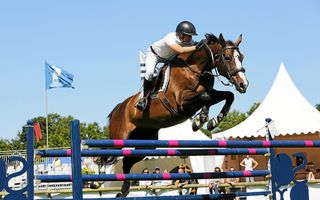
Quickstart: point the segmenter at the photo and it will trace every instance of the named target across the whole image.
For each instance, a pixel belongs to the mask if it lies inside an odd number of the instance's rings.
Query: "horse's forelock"
[[[227,46],[235,46],[234,42],[230,40],[227,40],[226,43]]]

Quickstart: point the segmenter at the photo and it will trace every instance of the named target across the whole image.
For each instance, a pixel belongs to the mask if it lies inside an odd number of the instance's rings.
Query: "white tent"
[[[212,139],[220,139],[252,137],[264,136],[266,135],[265,124],[265,119],[270,118],[273,120],[276,127],[276,131],[275,135],[283,135],[304,134],[320,132],[320,112],[308,102],[295,86],[283,64],[281,63],[277,76],[268,94],[258,108],[244,121],[238,125],[225,131],[212,135]]]

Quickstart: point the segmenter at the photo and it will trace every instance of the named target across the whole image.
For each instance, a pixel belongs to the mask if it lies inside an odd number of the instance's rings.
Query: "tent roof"
[[[320,112],[308,102],[296,87],[288,74],[283,63],[281,63],[277,76],[269,92],[262,103],[260,105],[245,121],[234,127],[225,131],[212,135],[214,139],[233,138],[239,137],[241,138],[248,137],[266,136],[265,121],[266,118],[271,118],[274,122],[276,129],[275,135],[286,135],[315,133],[320,131]]]

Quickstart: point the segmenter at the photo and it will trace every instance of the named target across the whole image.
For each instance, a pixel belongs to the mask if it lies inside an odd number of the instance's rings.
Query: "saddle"
[[[171,66],[185,66],[186,64],[180,58],[176,57],[174,57],[174,58],[167,62],[163,64],[162,68],[161,66],[158,75],[153,78],[153,84],[149,97],[150,98],[152,99],[157,98],[158,94],[161,92],[165,93],[167,89],[170,79],[170,72]]]
[[[153,99],[159,99],[164,106],[172,115],[172,116],[176,116],[181,115],[181,113],[179,114],[178,110],[173,107],[170,103],[170,102],[165,95],[170,79],[170,72],[171,66],[183,66],[186,64],[179,58],[176,57],[171,60],[163,65],[160,69],[158,75],[153,78],[153,84],[152,88],[150,92],[147,96],[147,100],[148,98],[150,103]]]
[[[153,79],[153,84],[151,91],[149,95],[149,98],[154,99],[155,97],[156,99],[159,92],[165,92],[167,88],[169,81],[170,72],[170,68],[168,65],[164,64],[160,69],[159,74],[155,77]]]

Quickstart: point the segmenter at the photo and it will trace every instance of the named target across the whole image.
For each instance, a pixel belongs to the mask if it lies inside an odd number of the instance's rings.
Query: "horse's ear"
[[[224,48],[226,45],[226,43],[224,38],[221,32],[219,35],[219,42]]]
[[[219,40],[218,39],[214,34],[210,33],[211,34],[207,33],[206,32],[205,36],[207,40],[211,43],[215,43]]]
[[[236,40],[234,44],[236,44],[234,45],[238,47],[242,40],[242,34],[240,34],[237,40]]]

